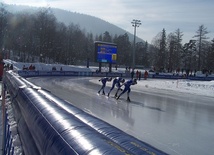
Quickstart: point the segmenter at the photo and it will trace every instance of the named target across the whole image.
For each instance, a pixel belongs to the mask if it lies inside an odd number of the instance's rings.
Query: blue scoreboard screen
[[[97,62],[110,63],[116,63],[117,55],[117,45],[112,43],[102,42],[95,42],[95,52],[96,60]]]

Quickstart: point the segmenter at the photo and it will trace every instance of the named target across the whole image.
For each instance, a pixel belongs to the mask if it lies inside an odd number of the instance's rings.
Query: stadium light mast
[[[135,49],[136,35],[136,28],[140,26],[141,25],[141,21],[139,20],[133,19],[132,23],[131,21],[133,28],[134,26],[134,36],[133,49],[133,56],[132,67],[134,70],[135,66]]]

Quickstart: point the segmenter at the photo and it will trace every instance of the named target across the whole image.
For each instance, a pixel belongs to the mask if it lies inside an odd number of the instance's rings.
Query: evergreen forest
[[[91,63],[95,63],[94,41],[98,41],[111,42],[117,44],[117,65],[122,66],[131,66],[132,62],[133,42],[126,33],[122,35],[110,34],[109,30],[107,30],[101,34],[95,36],[91,33],[87,33],[83,30],[81,30],[79,25],[72,24],[66,25],[57,21],[50,8],[39,9],[36,13],[31,14],[25,13],[12,13],[6,10],[3,4],[0,7],[0,50],[1,56],[5,59],[9,58],[16,61],[27,62],[60,63],[70,65],[84,65],[88,59]],[[189,42],[182,44],[182,37],[184,34],[179,28],[173,32],[167,33],[165,28],[161,28],[159,33],[155,36],[150,44],[145,41],[135,43],[135,65],[148,69],[154,69],[158,71],[165,71],[169,72],[177,70],[206,71],[210,71],[214,70],[214,39],[206,37],[209,32],[204,25],[199,25],[197,30],[192,30],[196,33]]]

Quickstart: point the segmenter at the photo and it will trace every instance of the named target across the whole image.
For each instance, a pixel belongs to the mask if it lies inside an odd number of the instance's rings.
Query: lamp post
[[[136,35],[136,27],[139,27],[141,25],[141,21],[139,20],[133,19],[132,23],[131,21],[133,28],[134,26],[134,36],[133,49],[133,58],[132,67],[134,70],[135,66],[135,49]]]

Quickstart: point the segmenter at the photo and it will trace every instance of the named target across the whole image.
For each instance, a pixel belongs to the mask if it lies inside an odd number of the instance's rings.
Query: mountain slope
[[[98,18],[91,16],[83,14],[77,13],[75,13],[59,9],[53,9],[53,12],[56,17],[58,20],[59,21],[64,23],[67,25],[71,23],[78,24],[81,28],[86,30],[87,32],[91,32],[94,34],[101,34],[107,31],[111,34],[122,34],[126,33],[126,31],[112,24]]]
[[[55,8],[51,8],[51,10],[59,22],[66,23],[64,24],[68,25],[71,23],[75,24],[80,26],[81,29],[88,33],[92,33],[94,36],[102,34],[106,32],[107,30],[113,38],[115,34],[120,35],[127,33],[130,41],[133,41],[134,35],[114,25],[99,18],[88,15],[72,12],[60,9]],[[33,13],[43,8],[17,5],[6,5],[5,3],[6,9],[10,12],[14,13],[21,12],[29,12]],[[139,38],[135,38],[137,42],[141,41],[145,42],[141,39]]]

